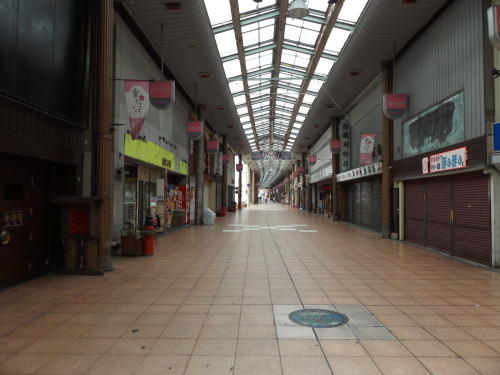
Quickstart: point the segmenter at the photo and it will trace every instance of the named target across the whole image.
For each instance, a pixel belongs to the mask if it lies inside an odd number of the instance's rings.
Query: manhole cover
[[[298,324],[311,327],[317,327],[321,328],[330,327],[334,327],[346,324],[348,321],[348,317],[340,313],[328,310],[318,309],[305,309],[301,310],[297,310],[289,314],[289,319]]]

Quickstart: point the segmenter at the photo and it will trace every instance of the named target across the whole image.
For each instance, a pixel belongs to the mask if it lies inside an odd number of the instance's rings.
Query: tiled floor
[[[283,205],[267,203],[216,219],[214,226],[193,226],[177,230],[158,239],[154,257],[113,257],[115,270],[103,276],[47,276],[0,292],[0,374],[63,374],[110,375],[114,374],[261,375],[422,374],[447,375],[500,374],[500,274],[415,248],[403,243],[379,238],[380,234],[341,223],[334,223],[322,217]],[[298,325],[286,319],[289,312],[311,306],[338,311],[348,316],[349,324],[338,327],[315,329]]]

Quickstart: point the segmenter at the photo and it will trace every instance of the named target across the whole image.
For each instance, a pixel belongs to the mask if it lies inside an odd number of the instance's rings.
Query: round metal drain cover
[[[327,327],[334,327],[346,324],[348,320],[347,316],[337,312],[328,310],[318,309],[304,309],[295,311],[289,314],[289,318],[294,322],[301,325],[312,327],[324,328]]]

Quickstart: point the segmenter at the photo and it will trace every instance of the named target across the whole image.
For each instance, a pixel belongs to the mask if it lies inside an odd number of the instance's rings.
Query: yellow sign
[[[146,162],[150,164],[155,165],[168,170],[180,173],[184,175],[188,175],[188,164],[181,161],[180,160],[178,170],[176,170],[175,155],[171,152],[149,141],[133,140],[128,132],[125,136],[125,141],[124,154],[132,158]]]

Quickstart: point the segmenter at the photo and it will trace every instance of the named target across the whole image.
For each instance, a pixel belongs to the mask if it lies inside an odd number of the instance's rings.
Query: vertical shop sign
[[[351,149],[350,130],[350,126],[348,122],[344,122],[344,123],[340,125],[341,148],[340,157],[340,170],[343,172],[350,170],[350,165],[351,157],[350,153]]]

